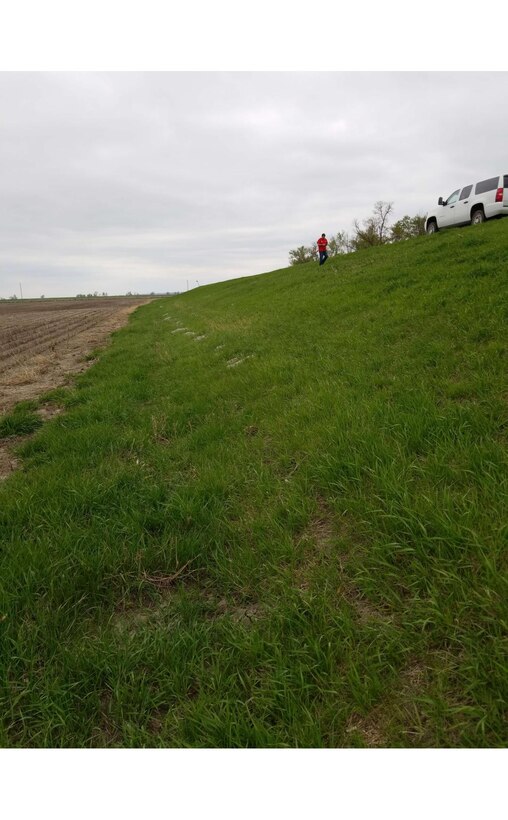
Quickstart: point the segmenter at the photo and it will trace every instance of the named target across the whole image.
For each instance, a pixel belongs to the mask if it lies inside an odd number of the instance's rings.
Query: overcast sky
[[[18,294],[21,281],[24,297],[68,295],[92,292],[164,292],[285,267],[290,249],[313,241],[321,234],[351,229],[353,218],[366,219],[377,200],[394,201],[396,217],[424,212],[459,186],[508,171],[508,73],[321,72],[1,73],[0,78],[0,298]]]

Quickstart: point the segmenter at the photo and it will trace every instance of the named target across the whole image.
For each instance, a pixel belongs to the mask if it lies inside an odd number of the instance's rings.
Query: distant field
[[[88,299],[58,299],[11,301],[0,302],[0,414],[7,412],[17,402],[34,398],[44,391],[61,384],[66,374],[85,369],[84,356],[96,347],[102,344],[111,332],[125,323],[129,313],[139,305],[146,303],[150,299],[137,297],[105,297]]]

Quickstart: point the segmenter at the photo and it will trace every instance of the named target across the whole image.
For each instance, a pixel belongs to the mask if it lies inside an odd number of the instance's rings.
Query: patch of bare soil
[[[43,405],[36,410],[36,413],[45,421],[49,420],[60,414],[64,411],[65,408],[54,405]]]
[[[104,346],[112,332],[125,324],[130,313],[140,305],[149,302],[148,298],[128,299],[52,300],[14,304],[0,303],[0,414],[6,414],[17,402],[33,399],[45,392],[66,383],[69,374],[85,371],[94,362],[85,360],[86,355],[95,349]]]
[[[302,591],[309,589],[316,574],[322,568],[333,563],[339,570],[340,585],[337,591],[338,596],[347,601],[360,621],[365,622],[372,619],[383,620],[387,617],[368,600],[347,576],[346,568],[352,556],[364,548],[361,535],[355,530],[354,523],[345,515],[338,515],[328,508],[324,501],[320,500],[316,517],[311,521],[299,538],[299,546],[304,545],[303,558],[295,572],[296,586]]]
[[[218,602],[214,604],[214,608],[213,617],[229,616],[234,622],[243,624],[247,626],[252,624],[264,616],[264,610],[261,604],[254,602],[247,605],[239,604],[235,602],[229,601],[225,598],[221,598]]]
[[[379,713],[378,711],[375,710],[366,717],[353,713],[350,718],[346,727],[346,734],[349,735],[356,733],[360,735],[366,747],[371,748],[381,748],[386,746]]]
[[[431,680],[433,666],[440,663],[439,656],[430,654],[425,663],[422,659],[412,659],[400,673],[396,681],[379,703],[366,715],[352,714],[346,727],[346,737],[358,733],[366,747],[373,748],[385,747],[393,744],[394,735],[407,747],[426,746],[432,742],[427,730],[427,717],[420,707],[418,699],[427,691]]]

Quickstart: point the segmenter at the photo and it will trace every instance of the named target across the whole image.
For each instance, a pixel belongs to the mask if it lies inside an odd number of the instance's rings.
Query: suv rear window
[[[504,188],[508,188],[508,175],[504,175]]]
[[[479,194],[498,189],[499,176],[479,182],[476,185],[475,190],[475,194]]]

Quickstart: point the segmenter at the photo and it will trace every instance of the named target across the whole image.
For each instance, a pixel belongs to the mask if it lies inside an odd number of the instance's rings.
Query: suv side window
[[[508,175],[504,175],[504,188],[508,188]]]
[[[499,177],[494,178],[488,179],[477,183],[475,189],[475,194],[479,194],[498,189]]]
[[[464,187],[460,195],[459,200],[463,200],[470,196],[472,189],[473,185],[471,185]]]
[[[448,197],[446,201],[446,205],[450,205],[455,203],[458,199],[459,193],[460,193],[460,189],[459,189],[453,193]]]

